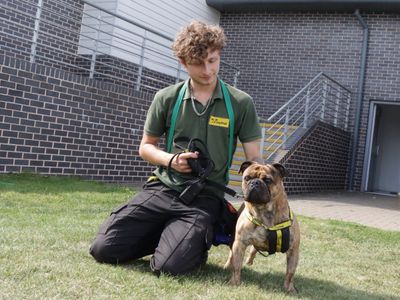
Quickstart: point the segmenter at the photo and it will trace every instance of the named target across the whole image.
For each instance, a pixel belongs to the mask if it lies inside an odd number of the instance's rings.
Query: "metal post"
[[[234,76],[234,80],[233,85],[236,89],[237,85],[238,77],[240,75],[240,71],[239,70],[237,71],[236,72]]]
[[[31,47],[30,62],[30,63],[34,63],[35,61],[36,52],[37,44],[38,37],[40,24],[41,14],[43,6],[43,0],[38,0],[37,8],[36,13],[35,21]]]
[[[308,124],[309,105],[310,99],[310,88],[308,88],[307,91],[305,107],[303,127],[306,128],[307,128]]]
[[[266,131],[265,127],[262,127],[261,134],[260,150],[260,154],[261,158],[265,159],[263,154],[264,150],[265,138]]]
[[[290,109],[288,105],[285,117],[284,132],[283,147],[286,147],[286,144],[288,136],[288,130],[290,115]]]
[[[182,66],[180,62],[178,61],[177,75],[176,78],[175,83],[178,83],[180,81],[181,71]]]
[[[89,78],[93,79],[95,71],[96,58],[97,54],[99,37],[100,33],[101,21],[101,15],[100,13],[97,19],[98,21],[98,28],[96,31],[96,33],[94,41],[94,47],[92,53],[91,59],[90,70]]]
[[[147,37],[147,31],[144,32],[144,33],[142,45],[140,57],[139,67],[138,71],[138,75],[136,85],[136,91],[139,91],[140,89],[141,82],[143,69],[144,59],[145,50]]]
[[[336,94],[335,108],[334,119],[334,126],[337,127],[339,106],[340,94],[340,90],[338,90]]]
[[[349,121],[349,113],[350,109],[351,95],[349,92],[347,95],[347,102],[345,116],[345,124],[344,129],[347,130]]]
[[[328,87],[327,80],[324,80],[323,85],[323,97],[322,101],[321,116],[321,120],[324,120],[325,116],[325,108],[326,102],[328,91]]]

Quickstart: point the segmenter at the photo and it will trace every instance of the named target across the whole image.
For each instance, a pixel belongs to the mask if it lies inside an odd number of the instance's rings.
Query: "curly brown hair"
[[[209,25],[199,21],[193,21],[178,33],[172,46],[172,49],[176,57],[180,58],[186,62],[194,62],[202,60],[208,56],[207,49],[216,50],[222,50],[226,43],[226,38],[223,29],[216,25]]]

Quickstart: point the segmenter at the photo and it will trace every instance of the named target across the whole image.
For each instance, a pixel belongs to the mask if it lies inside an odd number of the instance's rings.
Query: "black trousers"
[[[161,182],[157,181],[145,185],[143,191],[138,194],[127,203],[113,210],[108,219],[102,224],[98,233],[90,248],[90,253],[97,261],[114,264],[140,258],[147,255],[153,254],[150,261],[150,267],[156,273],[164,272],[175,275],[189,272],[207,261],[207,251],[211,246],[213,235],[213,225],[219,215],[221,207],[221,201],[216,198],[199,196],[188,205],[184,204],[178,197],[179,193],[165,186]]]

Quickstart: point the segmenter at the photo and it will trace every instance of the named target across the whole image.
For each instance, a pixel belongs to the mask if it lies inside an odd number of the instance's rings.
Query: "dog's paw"
[[[229,282],[230,285],[232,286],[236,286],[240,285],[240,280],[238,280],[233,277],[232,277]]]
[[[288,287],[285,283],[285,289],[288,294],[293,295],[297,295],[298,291],[297,290],[293,284],[288,285]]]

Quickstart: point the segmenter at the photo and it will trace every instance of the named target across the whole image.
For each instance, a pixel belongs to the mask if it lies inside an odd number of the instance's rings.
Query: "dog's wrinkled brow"
[[[253,171],[254,169],[257,173],[257,177],[260,177],[261,173],[265,173],[264,172],[272,177],[276,177],[277,173],[277,170],[271,166],[267,165],[255,165]]]

